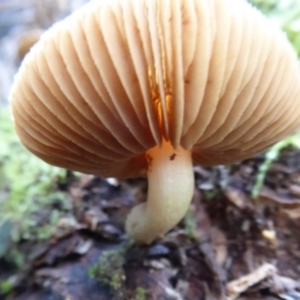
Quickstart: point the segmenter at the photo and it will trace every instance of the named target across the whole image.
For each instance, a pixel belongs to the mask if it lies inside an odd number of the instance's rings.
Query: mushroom
[[[138,243],[149,243],[169,230],[182,219],[188,209],[193,193],[194,186],[193,165],[207,166],[230,163],[251,157],[298,128],[300,121],[300,78],[297,58],[285,35],[277,28],[273,27],[259,12],[244,0],[104,0],[91,2],[48,30],[25,58],[15,79],[10,98],[16,131],[25,147],[48,163],[73,170],[108,177],[122,178],[147,175],[149,184],[147,202],[135,206],[127,218],[126,229],[130,237]]]

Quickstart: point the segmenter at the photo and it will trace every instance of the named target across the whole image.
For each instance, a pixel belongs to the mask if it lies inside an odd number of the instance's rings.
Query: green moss
[[[124,257],[124,252],[121,248],[121,250],[112,250],[104,252],[99,259],[97,263],[89,268],[89,275],[91,278],[95,278],[102,284],[110,286],[112,290],[117,291],[121,289],[123,285],[125,279],[125,275],[124,271],[123,266],[125,262]]]
[[[125,281],[126,277],[124,269],[125,260],[125,256],[128,249],[134,244],[130,242],[127,242],[122,244],[116,249],[103,252],[99,258],[97,263],[88,269],[88,273],[91,278],[95,278],[99,283],[107,286],[111,289],[114,294],[114,299],[134,299],[136,298],[129,297],[130,291],[128,291],[125,285]],[[138,291],[138,296],[140,292],[141,296],[142,291]]]
[[[135,299],[133,300],[146,300],[146,299],[148,292],[147,290],[141,287],[137,287],[135,293]]]
[[[1,135],[0,156],[0,232],[1,226],[5,221],[10,223],[9,234],[10,232],[10,240],[17,242],[21,240],[30,240],[47,239],[55,232],[57,223],[60,218],[61,210],[53,209],[53,203],[61,203],[62,210],[67,209],[66,204],[67,203],[65,193],[56,191],[57,183],[65,179],[66,171],[62,169],[48,165],[33,155],[22,146],[14,130],[9,110],[3,110],[0,114],[0,137]],[[4,250],[0,250],[0,257],[5,255]],[[1,243],[1,233],[0,235],[0,245]],[[6,235],[5,240],[8,240]]]
[[[137,287],[135,290],[131,291],[127,290],[125,283],[125,278],[126,280],[124,269],[125,260],[124,256],[130,244],[126,244],[115,250],[104,251],[100,257],[97,263],[88,269],[88,273],[90,278],[94,278],[101,284],[108,286],[113,291],[114,295],[114,299],[123,299],[142,300],[146,300],[147,295],[148,291],[141,287]]]
[[[11,290],[12,292],[13,286],[13,285],[11,281],[7,280],[0,282],[0,295],[3,294],[8,294]]]
[[[195,215],[193,210],[190,208],[186,214],[184,220],[184,222],[185,230],[187,234],[190,238],[195,240],[199,240],[200,237],[198,236],[197,231],[197,227]]]

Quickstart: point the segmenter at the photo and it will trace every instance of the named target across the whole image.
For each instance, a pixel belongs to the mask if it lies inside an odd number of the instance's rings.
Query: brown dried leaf
[[[271,276],[277,272],[277,270],[273,265],[266,263],[265,264],[261,266],[257,269],[251,273],[243,276],[238,279],[232,281],[227,284],[227,292],[228,298],[229,300],[233,300],[237,299],[239,295],[246,291],[251,287],[256,284],[262,281]]]

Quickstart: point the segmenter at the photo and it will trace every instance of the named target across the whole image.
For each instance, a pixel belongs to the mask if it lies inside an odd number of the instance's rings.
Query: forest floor
[[[68,171],[65,182],[56,183],[57,189],[65,192],[65,203],[53,200],[52,208],[64,211],[64,216],[60,218],[55,230],[49,239],[31,241],[22,240],[16,247],[24,254],[26,263],[18,272],[3,258],[0,262],[0,280],[8,277],[13,286],[3,299],[33,300],[38,299],[104,299],[185,299],[236,299],[241,300],[270,299],[300,299],[300,151],[287,146],[269,169],[262,187],[254,200],[251,196],[259,167],[264,160],[263,154],[229,167],[195,168],[196,187],[190,211],[181,223],[164,237],[147,246],[137,246],[129,243],[124,232],[124,223],[131,208],[138,203],[146,200],[147,192],[147,181],[143,179],[122,180],[104,179],[89,175],[74,175]],[[51,212],[41,211],[35,215],[36,226],[40,226]]]

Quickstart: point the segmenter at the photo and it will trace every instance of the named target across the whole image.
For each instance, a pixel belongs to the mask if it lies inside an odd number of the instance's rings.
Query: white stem
[[[151,243],[154,239],[163,235],[178,223],[185,215],[189,207],[193,195],[194,185],[194,178],[192,161],[191,156],[191,151],[185,150],[181,147],[175,150],[168,142],[164,141],[161,147],[155,147],[147,151],[146,155],[148,162],[148,198],[146,203],[140,204],[133,208],[128,217],[126,224],[126,229],[130,237],[137,243]]]

